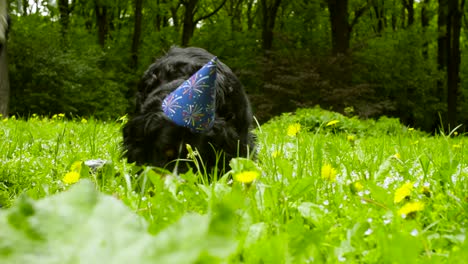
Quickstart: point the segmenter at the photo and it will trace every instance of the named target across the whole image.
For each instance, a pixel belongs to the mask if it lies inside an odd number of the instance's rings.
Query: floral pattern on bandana
[[[200,133],[211,129],[214,123],[215,115],[215,107],[216,93],[215,89],[216,73],[216,68],[217,58],[215,57],[194,74],[165,98],[162,104],[162,109],[166,116],[167,116],[177,125],[189,128],[191,131]]]

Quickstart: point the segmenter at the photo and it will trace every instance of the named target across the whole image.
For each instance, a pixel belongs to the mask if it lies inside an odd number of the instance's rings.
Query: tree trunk
[[[256,0],[250,0],[248,1],[247,10],[247,27],[248,31],[251,31],[253,28],[254,21],[253,16],[253,5],[255,1]]]
[[[266,50],[271,50],[273,43],[273,33],[278,9],[281,3],[281,0],[275,0],[269,5],[267,0],[261,0],[262,20],[262,46],[263,50],[268,51]]]
[[[346,54],[350,46],[350,28],[348,20],[349,15],[348,12],[348,0],[328,0],[328,6],[330,18],[332,34],[332,55],[342,54]]]
[[[376,32],[378,36],[382,36],[381,35],[384,29],[385,23],[384,2],[375,0],[371,2],[373,3],[372,4],[376,18],[377,22],[377,27]]]
[[[102,48],[103,47],[105,46],[105,42],[107,38],[109,29],[108,26],[108,7],[100,4],[95,0],[95,10],[97,23],[98,31],[98,41]]]
[[[69,4],[68,0],[59,0],[58,3],[58,7],[60,16],[60,20],[62,36],[63,37],[65,38],[66,35],[69,27]]]
[[[162,15],[161,8],[161,1],[159,0],[156,1],[157,8],[157,12],[155,18],[155,27],[158,32],[161,30],[163,22],[162,24],[162,22],[165,17],[165,16]],[[164,0],[163,0],[163,4],[164,2]]]
[[[27,0],[22,0],[21,4],[22,10],[22,16],[27,16],[28,14],[29,1]]]
[[[395,1],[392,1],[393,5],[391,11],[392,9],[391,18],[391,22],[392,30],[395,32],[397,29],[397,16],[395,11],[396,9],[395,5]]]
[[[228,5],[227,6],[227,11],[228,15],[230,18],[231,29],[231,33],[238,32],[242,32],[242,26],[241,19],[242,11],[242,7],[244,0],[230,0]]]
[[[181,4],[181,2],[178,2],[177,5],[173,6],[172,5],[170,9],[171,13],[171,16],[173,21],[173,25],[177,32],[178,31],[179,31],[180,26],[180,22],[177,14],[178,12],[178,10]]]
[[[134,1],[135,5],[135,15],[134,28],[132,44],[131,52],[132,60],[132,68],[136,68],[138,64],[138,51],[140,43],[141,30],[142,20],[142,4],[143,0],[136,0]]]
[[[448,42],[447,51],[448,55],[447,68],[447,104],[448,124],[450,129],[457,127],[457,100],[459,92],[460,78],[459,74],[460,70],[461,53],[460,48],[460,36],[463,12],[465,0],[455,0],[450,0],[448,6],[448,17],[447,24]]]
[[[183,27],[182,37],[182,41],[181,45],[184,47],[188,46],[190,40],[193,36],[196,24],[194,22],[195,8],[198,2],[198,0],[191,0],[187,1],[184,1],[183,4],[185,8],[184,12]]]
[[[429,43],[427,40],[427,38],[426,33],[429,26],[429,22],[430,20],[428,12],[428,8],[430,0],[424,0],[423,4],[422,2],[421,15],[421,23],[424,39],[424,41],[422,47],[422,54],[424,59],[427,60],[428,60],[428,49]]]
[[[437,60],[438,70],[441,72],[445,72],[447,67],[448,55],[447,51],[448,45],[447,25],[448,15],[448,0],[439,0],[438,15],[438,40],[437,38],[438,45],[438,49]],[[437,96],[444,102],[445,87],[445,83],[441,78],[437,83]]]
[[[6,43],[4,43],[0,45],[0,113],[2,117],[7,117],[9,112],[9,106],[10,90],[8,72],[7,56],[6,47],[7,47]]]
[[[213,9],[213,11],[207,14],[203,15],[196,19],[195,18],[195,14],[197,10],[197,5],[199,0],[185,0],[180,2],[185,6],[184,15],[183,28],[182,37],[182,46],[187,46],[193,36],[196,26],[199,22],[212,16],[215,14],[223,7],[227,0],[223,0],[221,4],[217,7]]]
[[[8,23],[7,0],[0,0],[0,113],[2,117],[8,117],[9,110],[9,106],[10,90],[8,73],[7,54],[6,50],[7,48],[7,39]]]
[[[405,10],[406,8],[408,15],[408,22],[407,27],[409,27],[413,25],[414,23],[414,0],[403,0],[403,5]],[[404,26],[404,21],[403,24]]]

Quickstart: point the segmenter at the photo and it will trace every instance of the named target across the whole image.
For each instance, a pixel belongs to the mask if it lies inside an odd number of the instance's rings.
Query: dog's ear
[[[152,64],[147,70],[144,74],[140,81],[138,85],[138,92],[142,95],[142,99],[146,98],[149,93],[153,90],[153,88],[157,86],[160,81],[157,74],[157,66],[156,64]]]

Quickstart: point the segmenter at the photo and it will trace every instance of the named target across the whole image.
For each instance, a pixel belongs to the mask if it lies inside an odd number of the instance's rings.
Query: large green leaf
[[[176,223],[154,236],[147,233],[145,221],[140,218],[118,200],[111,196],[100,194],[90,181],[82,181],[68,191],[37,201],[32,200],[24,196],[11,208],[0,212],[0,263],[194,263],[202,257],[209,256],[213,260],[227,257],[235,251],[236,245],[231,234],[215,229],[218,219],[214,217],[191,214],[186,215]]]

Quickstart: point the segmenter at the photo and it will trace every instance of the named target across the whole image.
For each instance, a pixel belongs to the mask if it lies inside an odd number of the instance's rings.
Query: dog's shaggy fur
[[[242,85],[231,69],[219,60],[217,64],[216,93],[216,118],[213,128],[204,133],[193,133],[189,129],[178,126],[169,119],[163,112],[161,106],[164,98],[215,56],[200,48],[180,48],[174,47],[164,56],[156,60],[145,72],[139,85],[136,101],[136,113],[123,128],[125,154],[129,162],[135,162],[140,165],[146,164],[173,170],[177,159],[187,159],[187,153],[186,144],[190,144],[193,150],[197,150],[205,167],[209,172],[217,163],[218,169],[225,170],[230,159],[239,156],[245,157],[254,149],[254,137],[250,132],[253,118],[250,104]],[[179,160],[177,171],[182,172],[186,171],[191,164]]]

